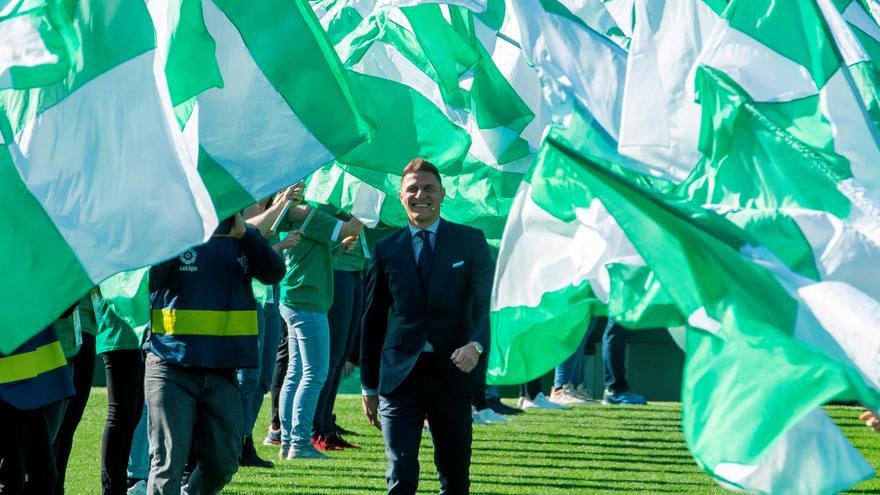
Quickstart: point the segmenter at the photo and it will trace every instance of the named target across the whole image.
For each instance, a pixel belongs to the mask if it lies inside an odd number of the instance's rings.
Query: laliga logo
[[[179,258],[181,262],[186,265],[190,265],[196,262],[197,257],[196,252],[192,249],[190,249],[185,252],[181,254]]]
[[[180,271],[190,272],[194,272],[198,271],[198,267],[192,265],[196,262],[197,256],[196,252],[192,249],[190,249],[180,255],[179,259],[182,264],[179,268]]]

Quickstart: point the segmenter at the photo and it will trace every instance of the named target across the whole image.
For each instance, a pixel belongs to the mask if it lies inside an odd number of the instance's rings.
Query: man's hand
[[[369,423],[376,428],[381,429],[381,425],[378,413],[379,397],[375,395],[372,396],[362,395],[362,404],[364,413]]]
[[[473,344],[469,343],[457,349],[451,354],[451,359],[456,366],[463,372],[468,373],[473,370],[479,360],[480,354]]]
[[[876,432],[880,432],[880,420],[873,413],[869,411],[865,411],[859,418],[860,420],[865,421],[866,426],[872,429]]]
[[[349,252],[353,250],[357,244],[358,236],[354,235],[355,236],[349,236],[342,240],[341,245],[343,249],[347,252]]]
[[[299,244],[302,238],[302,233],[299,229],[291,232],[281,241],[273,245],[273,249],[279,254],[283,251],[287,249],[293,248]]]
[[[304,199],[304,189],[305,185],[302,181],[297,183],[283,190],[276,195],[275,201],[273,201],[273,205],[283,206],[287,201],[291,201],[293,207],[302,203]]]

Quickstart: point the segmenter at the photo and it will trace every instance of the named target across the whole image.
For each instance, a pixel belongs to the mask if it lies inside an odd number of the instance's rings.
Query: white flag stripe
[[[188,163],[194,168],[177,127],[169,121],[169,115],[154,79],[153,66],[154,54],[152,50],[119,65],[89,82],[30,122],[17,136],[10,148],[15,165],[28,188],[41,204],[92,279],[97,282],[117,272],[132,268],[132,260],[145,264],[154,263],[178,254],[185,245],[199,244],[209,237],[217,220],[203,206],[211,202],[200,181],[187,176],[181,165]]]
[[[294,113],[281,95],[275,90],[255,63],[236,28],[212,2],[207,1],[203,3],[206,26],[216,42],[216,55],[224,83],[223,89],[212,88],[199,95],[199,137],[201,147],[235,179],[238,184],[254,198],[261,198],[270,195],[278,189],[276,181],[266,180],[267,177],[290,176],[290,183],[309,174],[317,167],[333,159],[332,153],[311,133]],[[253,172],[255,162],[261,165],[260,173]]]

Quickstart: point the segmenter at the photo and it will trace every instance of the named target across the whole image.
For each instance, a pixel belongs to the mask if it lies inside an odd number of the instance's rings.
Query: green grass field
[[[472,493],[483,495],[541,495],[621,492],[640,493],[724,493],[695,464],[685,446],[680,426],[678,403],[659,403],[644,407],[582,407],[567,411],[531,411],[506,424],[475,427],[471,475]],[[341,396],[337,408],[340,424],[360,434],[348,438],[364,448],[333,453],[334,460],[282,461],[270,470],[242,468],[224,492],[230,494],[336,494],[340,495],[381,493],[384,486],[384,453],[379,432],[368,427],[360,412],[359,397]],[[67,494],[100,494],[100,439],[106,413],[106,391],[95,387],[76,437],[67,477]],[[875,466],[880,466],[880,435],[869,431],[857,420],[858,408],[833,407],[828,410],[854,443]],[[425,434],[422,453],[422,493],[437,493],[438,485],[431,457],[430,437]],[[852,493],[880,493],[880,480],[872,480],[859,485]],[[262,428],[268,423],[268,404],[265,403],[255,436],[262,440]],[[277,449],[260,446],[260,454],[276,460]]]

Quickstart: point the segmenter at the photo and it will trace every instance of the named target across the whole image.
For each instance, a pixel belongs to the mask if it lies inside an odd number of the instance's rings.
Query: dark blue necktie
[[[418,259],[418,269],[423,288],[427,294],[433,260],[433,248],[430,241],[430,231],[424,230],[420,230],[416,235],[420,237],[422,241],[422,247]]]

